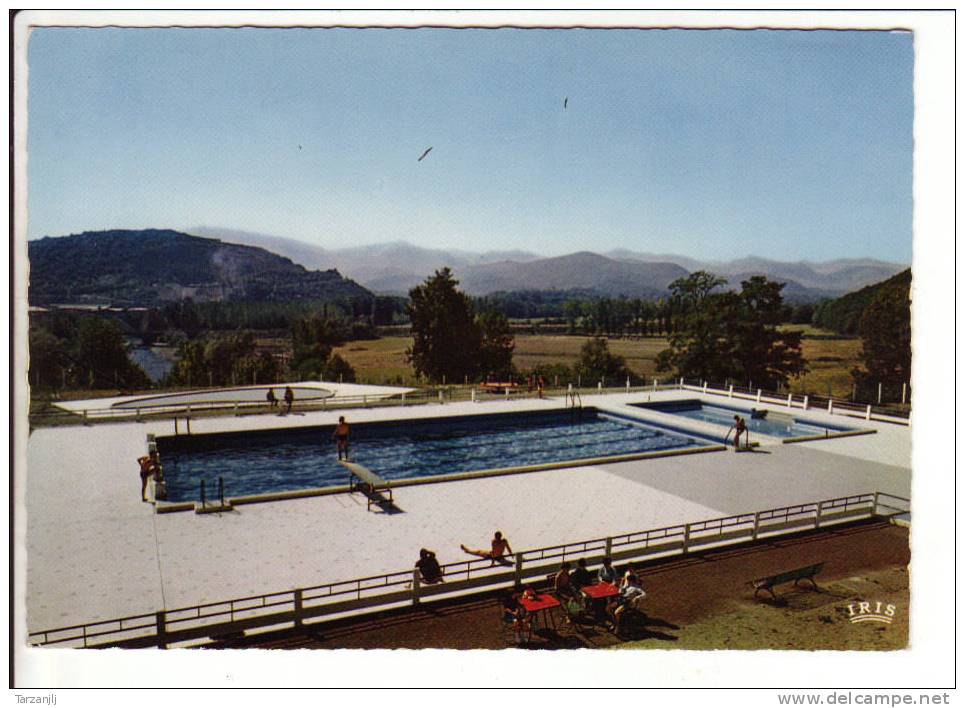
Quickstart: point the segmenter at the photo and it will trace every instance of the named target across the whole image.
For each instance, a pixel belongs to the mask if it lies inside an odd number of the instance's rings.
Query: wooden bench
[[[361,465],[343,460],[338,462],[349,471],[350,492],[361,491],[368,497],[367,511],[373,502],[381,502],[386,500],[382,493],[387,492],[387,500],[390,504],[394,504],[393,493],[390,483],[375,473]]]
[[[824,562],[800,568],[753,580],[748,583],[755,588],[755,598],[762,589],[770,592],[773,598],[778,599],[773,588],[776,586],[794,581],[795,587],[802,580],[809,580],[817,591],[818,587],[813,577],[823,568]]]

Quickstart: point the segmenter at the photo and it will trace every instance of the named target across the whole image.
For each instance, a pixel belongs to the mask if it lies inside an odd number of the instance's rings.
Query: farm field
[[[852,383],[850,371],[860,363],[861,340],[835,338],[829,333],[809,327],[805,335],[815,335],[822,338],[805,338],[802,343],[802,351],[809,364],[810,372],[790,382],[792,392],[826,394],[830,385],[835,396],[850,396]],[[415,373],[405,360],[405,351],[412,343],[412,338],[399,336],[367,341],[354,341],[333,350],[353,365],[361,383],[410,385],[416,382]],[[514,365],[522,372],[541,365],[558,364],[572,365],[577,361],[582,345],[591,338],[585,336],[567,335],[562,336],[517,334],[515,340]],[[656,372],[656,356],[667,346],[665,337],[648,337],[640,339],[611,339],[608,344],[612,352],[625,358],[629,369],[643,378],[667,376]]]

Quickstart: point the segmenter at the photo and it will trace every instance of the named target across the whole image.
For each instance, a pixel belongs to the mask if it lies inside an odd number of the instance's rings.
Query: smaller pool
[[[816,423],[812,421],[805,421],[787,413],[764,410],[757,411],[762,417],[754,417],[750,410],[720,405],[712,405],[696,400],[636,404],[630,404],[640,408],[647,409],[722,426],[729,427],[734,424],[734,415],[742,415],[751,433],[780,438],[790,438],[814,436],[823,436],[829,431],[833,433],[852,431],[854,428],[833,424]]]

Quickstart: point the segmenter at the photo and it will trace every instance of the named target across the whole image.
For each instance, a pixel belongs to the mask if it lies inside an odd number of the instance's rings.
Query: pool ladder
[[[568,391],[566,395],[566,400],[567,408],[570,410],[573,417],[582,417],[582,412],[583,406],[581,397],[579,391]]]

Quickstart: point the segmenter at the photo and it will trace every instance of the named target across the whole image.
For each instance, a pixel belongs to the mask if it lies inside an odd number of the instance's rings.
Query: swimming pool
[[[599,414],[595,409],[586,408],[578,415],[571,411],[498,414],[355,424],[351,428],[351,459],[390,481],[500,468],[511,468],[565,461],[681,449],[708,445],[708,441],[622,418]],[[205,480],[209,496],[213,496],[220,475],[224,480],[226,498],[348,484],[348,472],[336,462],[335,446],[331,441],[333,426],[171,437],[157,438],[170,502],[198,500],[200,480]]]
[[[825,435],[829,431],[835,433],[854,431],[855,428],[832,424],[816,423],[812,421],[805,421],[786,413],[761,410],[763,417],[752,417],[752,413],[746,409],[721,405],[712,405],[696,400],[692,400],[637,404],[630,404],[635,407],[652,410],[727,427],[734,425],[734,415],[742,415],[751,433],[781,438],[793,438]]]

